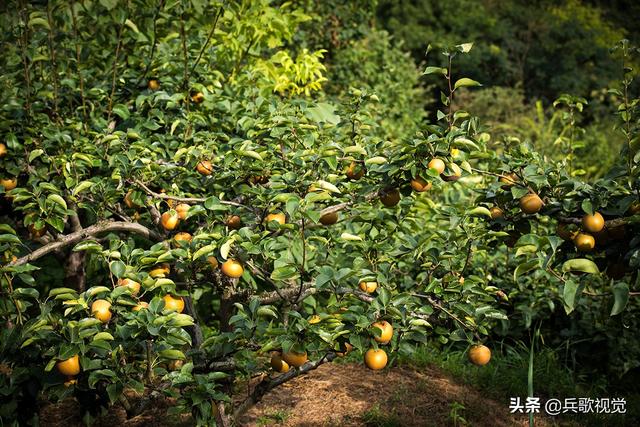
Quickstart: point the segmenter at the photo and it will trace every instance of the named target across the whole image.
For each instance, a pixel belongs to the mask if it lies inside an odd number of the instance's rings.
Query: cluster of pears
[[[447,167],[443,159],[438,158],[432,158],[428,164],[428,168],[436,171],[444,181],[455,182],[462,176],[462,170],[457,164],[453,162],[449,164],[449,170],[453,173],[449,174],[445,174]],[[393,207],[397,205],[401,198],[399,190],[396,188],[390,188],[383,191],[379,201],[386,207]],[[410,182],[411,188],[416,192],[421,193],[430,190],[433,186],[432,182],[425,179],[420,175],[416,175]]]
[[[577,250],[581,252],[590,252],[596,247],[596,236],[604,231],[605,227],[605,221],[602,215],[598,212],[594,212],[593,215],[587,214],[584,215],[581,221],[581,230],[573,230],[566,224],[562,223],[558,225],[557,232],[558,235],[565,240],[573,242]]]

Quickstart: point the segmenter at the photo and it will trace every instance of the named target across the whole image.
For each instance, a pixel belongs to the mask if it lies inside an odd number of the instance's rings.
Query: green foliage
[[[483,117],[483,122],[487,127],[496,149],[501,150],[503,140],[514,137],[530,143],[536,151],[556,161],[560,161],[566,158],[571,165],[572,174],[582,176],[588,179],[598,178],[605,174],[617,161],[623,144],[623,137],[613,129],[614,125],[611,119],[598,120],[582,125],[588,121],[584,116],[603,116],[602,112],[594,112],[594,109],[599,108],[602,101],[595,99],[595,104],[583,102],[581,112],[563,105],[561,96],[553,105],[545,109],[542,101],[536,101],[534,105],[527,103],[523,91],[518,88],[499,87],[495,86],[470,92],[459,92],[455,100],[456,105],[462,105],[473,115]],[[609,95],[609,103],[616,100],[613,95]]]
[[[609,424],[622,426],[635,423],[640,415],[636,409],[640,396],[637,389],[633,389],[615,379],[611,379],[602,373],[583,370],[578,366],[572,366],[571,359],[572,355],[566,353],[569,343],[565,342],[556,347],[544,346],[535,350],[533,363],[535,383],[534,395],[543,399],[552,398],[592,397],[596,398],[624,394],[627,401],[628,413],[624,416],[614,416],[610,414],[580,414],[574,417],[560,418],[559,422],[577,422],[581,425],[597,426],[605,422]],[[465,351],[447,346],[443,347],[435,343],[421,347],[409,355],[402,355],[399,363],[418,368],[436,366],[460,381],[473,386],[488,396],[500,402],[508,402],[510,397],[520,397],[524,399],[528,394],[527,373],[529,366],[529,350],[526,344],[522,342],[511,344],[496,342],[492,350],[492,359],[490,364],[479,369],[468,362]]]
[[[396,333],[386,348],[392,361],[397,349],[433,336],[441,342],[479,339],[503,313],[497,310],[481,276],[458,280],[466,266],[465,255],[484,233],[487,225],[472,208],[447,205],[428,215],[453,231],[422,233],[425,215],[412,210],[419,201],[411,192],[409,180],[420,175],[442,190],[448,183],[426,165],[434,155],[446,160],[445,177],[471,168],[463,156],[453,161],[449,149],[456,147],[464,157],[470,148],[483,149],[476,120],[460,112],[417,133],[421,99],[415,100],[418,73],[409,58],[392,45],[387,33],[370,31],[360,44],[335,52],[335,69],[328,62],[326,75],[335,82],[330,93],[321,91],[325,67],[319,54],[291,47],[297,26],[309,20],[309,15],[291,5],[276,7],[267,2],[170,2],[151,9],[145,2],[59,3],[13,8],[1,16],[9,29],[4,40],[19,47],[3,57],[3,84],[11,88],[2,93],[3,135],[9,154],[1,160],[5,172],[19,182],[7,195],[2,228],[2,319],[15,334],[15,344],[2,353],[2,361],[13,370],[30,369],[23,382],[33,381],[51,398],[62,399],[74,393],[94,393],[101,405],[126,401],[124,389],[148,390],[163,381],[162,393],[177,399],[172,413],[192,413],[197,424],[212,424],[212,405],[223,402],[232,417],[254,401],[233,407],[234,379],[255,377],[269,369],[263,354],[273,351],[306,351],[311,360],[323,360],[351,343],[358,354],[378,345],[371,323],[383,319],[392,321]],[[241,277],[233,278],[210,265],[212,258],[219,264],[234,258],[244,267]],[[57,362],[79,355],[80,373],[66,378],[56,371]],[[324,208],[337,206],[342,220],[332,228],[318,225]],[[56,249],[66,261],[57,277],[41,270]],[[108,318],[97,320],[91,306],[99,299],[110,303]],[[360,280],[376,280],[379,289],[372,296],[356,290]],[[398,190],[399,206],[378,207],[377,199]],[[286,216],[286,224],[265,223],[266,213],[279,211]],[[359,181],[344,175],[351,164],[367,170]],[[367,80],[363,77],[380,61],[389,68]],[[2,411],[26,404],[17,392]],[[176,298],[185,304],[185,313],[177,313],[167,304]],[[122,278],[139,283],[139,293],[118,284]],[[241,217],[241,228],[226,226],[230,213]],[[182,212],[183,220],[168,225],[166,219]],[[176,240],[177,232],[190,234],[190,240]],[[456,247],[441,250],[452,237]],[[186,215],[179,202],[191,205]],[[132,311],[142,301],[149,307]],[[466,319],[455,324],[448,316]]]
[[[530,3],[507,1],[503,2],[459,0],[445,2],[430,0],[419,1],[380,1],[377,14],[385,28],[405,42],[417,61],[424,61],[425,43],[453,44],[459,40],[468,40],[476,43],[475,53],[460,61],[459,68],[462,73],[489,85],[516,87],[520,83],[528,98],[543,98],[550,102],[562,93],[571,93],[585,96],[592,90],[616,80],[616,67],[609,59],[608,49],[625,35],[625,30],[617,27],[604,17],[601,9],[579,1],[553,2],[545,1]]]
[[[429,102],[423,89],[418,86],[420,75],[411,58],[400,50],[402,46],[395,46],[387,33],[379,30],[372,30],[361,39],[353,41],[335,52],[328,74],[330,79],[326,89],[329,94],[342,98],[348,96],[344,88],[375,94],[376,102],[363,105],[361,112],[379,120],[379,129],[384,129],[385,137],[397,140],[412,137],[424,115],[424,107]]]

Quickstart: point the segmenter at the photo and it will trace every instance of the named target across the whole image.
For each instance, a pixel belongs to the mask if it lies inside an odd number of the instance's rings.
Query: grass
[[[290,415],[289,411],[279,410],[262,416],[257,419],[257,425],[262,426],[268,426],[273,425],[284,424],[284,423]]]
[[[375,404],[368,410],[363,414],[363,421],[366,426],[377,427],[399,427],[403,425],[402,421],[400,417],[393,413],[388,413],[384,411],[380,408],[379,404]]]
[[[436,366],[462,383],[470,385],[497,401],[508,405],[509,397],[520,397],[523,401],[528,394],[527,383],[529,364],[529,350],[524,344],[514,346],[502,345],[492,349],[492,358],[490,363],[483,367],[477,367],[468,362],[466,352],[446,349],[442,350],[433,345],[418,346],[412,354],[401,356],[400,363],[416,368],[428,366]],[[621,394],[617,389],[615,381],[610,382],[606,377],[583,374],[570,369],[563,364],[556,350],[549,348],[541,348],[536,351],[534,358],[533,385],[534,395],[544,401],[549,398],[590,397],[594,398],[613,397],[625,397],[627,412],[625,416],[606,414],[581,414],[565,416],[560,419],[589,426],[612,425],[610,426],[640,425],[640,393]]]

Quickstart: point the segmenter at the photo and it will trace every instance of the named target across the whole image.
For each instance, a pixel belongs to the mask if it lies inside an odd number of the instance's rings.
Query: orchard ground
[[[461,383],[435,366],[418,369],[405,366],[396,366],[387,370],[372,372],[360,364],[349,362],[325,364],[308,374],[297,378],[274,390],[268,394],[240,420],[240,425],[333,426],[385,425],[392,426],[430,426],[453,425],[452,409],[461,404],[458,414],[473,426],[526,426],[529,420],[523,415],[517,417],[510,414],[506,401],[500,402],[489,398],[482,391]],[[96,422],[96,426],[122,425],[127,426],[192,426],[193,420],[187,415],[168,417],[166,412],[173,402],[161,398],[140,415],[127,420],[124,408],[116,406]],[[66,426],[81,426],[81,409],[78,403],[71,399],[58,404],[46,406],[41,413],[42,425],[51,427]],[[535,425],[542,426],[553,425],[547,420],[537,416]]]

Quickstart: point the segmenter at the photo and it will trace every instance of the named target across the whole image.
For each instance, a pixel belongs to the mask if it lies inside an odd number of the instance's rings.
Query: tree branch
[[[302,291],[299,297],[291,304],[295,304],[303,300],[307,297],[322,291],[331,292],[342,295],[352,295],[364,302],[372,302],[375,298],[372,296],[359,290],[345,287],[341,287],[334,289],[329,288],[319,289],[313,287],[313,283],[307,283],[302,286]],[[276,291],[264,294],[260,299],[260,304],[271,304],[283,300],[287,300],[293,296],[298,295],[299,290],[299,286],[293,286],[288,288],[280,289]]]
[[[159,234],[138,223],[109,221],[105,222],[100,222],[91,226],[64,236],[57,240],[50,242],[30,253],[8,264],[8,266],[15,266],[25,264],[40,258],[50,253],[71,245],[75,244],[87,238],[106,232],[129,232],[138,234],[151,240],[160,241],[164,238]]]
[[[610,229],[622,226],[626,224],[632,224],[640,222],[640,216],[634,215],[635,216],[627,217],[617,218],[610,220],[605,220],[605,226]],[[582,218],[576,218],[559,216],[557,219],[559,222],[578,225],[582,224]]]
[[[457,322],[466,329],[472,331],[477,338],[480,339],[477,333],[476,329],[470,326],[463,321],[448,310],[443,307],[440,303],[431,297],[427,295],[415,293],[410,294],[420,298],[426,299],[429,304],[434,308],[445,313],[451,318]]]
[[[162,193],[157,193],[152,190],[142,182],[138,180],[132,181],[141,188],[145,192],[149,195],[155,198],[163,199],[168,200],[174,200],[181,203],[193,204],[196,203],[202,203],[206,201],[206,198],[194,197],[184,197],[172,196]],[[220,200],[219,203],[225,205],[233,206],[253,210],[247,206],[237,202],[231,201],[226,201]]]
[[[234,417],[236,420],[251,407],[260,401],[265,394],[271,390],[299,376],[307,373],[318,368],[322,364],[333,361],[338,355],[334,352],[329,352],[320,359],[316,361],[311,361],[306,363],[297,369],[293,368],[283,374],[279,375],[274,378],[267,378],[257,384],[253,391],[234,411]]]

